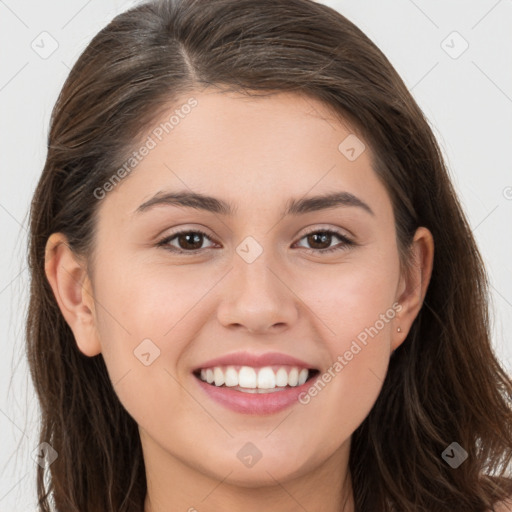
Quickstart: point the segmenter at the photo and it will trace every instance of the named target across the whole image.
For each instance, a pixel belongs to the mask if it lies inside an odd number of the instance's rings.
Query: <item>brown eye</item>
[[[311,248],[304,248],[306,252],[318,254],[323,254],[331,252],[344,250],[351,246],[356,244],[346,236],[339,232],[331,230],[318,230],[304,235],[301,240],[305,239]],[[207,248],[202,247],[205,239],[212,240],[207,234],[199,230],[187,230],[172,234],[166,237],[157,244],[158,247],[162,247],[172,252],[193,255]],[[342,241],[333,247],[329,247],[334,239]]]
[[[173,252],[183,253],[188,252],[192,253],[200,251],[205,238],[210,240],[207,234],[198,230],[190,230],[178,232],[166,237],[157,244],[157,246],[165,248]],[[171,244],[172,241],[176,241],[178,246]]]
[[[301,240],[306,239],[307,242],[312,248],[305,248],[307,252],[321,254],[348,249],[349,246],[355,245],[355,243],[343,234],[339,232],[331,230],[316,230],[318,231],[311,232],[305,235]],[[332,242],[333,238],[337,238],[342,241],[333,247],[329,247]]]
[[[315,249],[324,249],[329,247],[321,247],[321,246],[326,244],[329,246],[331,241],[333,237],[332,235],[326,232],[317,232],[306,236],[308,243]]]
[[[181,234],[176,237],[176,238],[181,249],[190,249],[195,250],[201,248],[203,236],[202,234],[193,232]]]

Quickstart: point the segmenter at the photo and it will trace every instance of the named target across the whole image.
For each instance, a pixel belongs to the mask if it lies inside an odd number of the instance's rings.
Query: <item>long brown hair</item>
[[[357,511],[451,512],[457,510],[484,512],[512,493],[509,469],[512,453],[512,382],[493,352],[490,339],[487,279],[471,230],[455,194],[440,151],[429,124],[394,68],[372,41],[342,15],[327,6],[308,0],[168,0],[147,2],[121,14],[96,35],[71,70],[53,110],[46,162],[31,205],[29,264],[31,272],[30,304],[27,322],[27,349],[31,373],[42,409],[40,441],[50,443],[60,456],[47,469],[37,468],[39,510],[123,512],[141,512],[147,487],[138,428],[117,398],[101,355],[89,359],[80,352],[58,306],[44,272],[45,244],[51,233],[64,232],[71,248],[91,265],[98,201],[94,193],[116,172],[143,132],[170,103],[183,94],[209,86],[256,95],[290,90],[321,101],[352,126],[373,150],[373,168],[390,193],[395,215],[397,242],[404,256],[417,226],[426,226],[435,239],[435,265],[424,303],[404,343],[394,352],[380,396],[366,419],[353,434],[349,465]],[[468,457],[456,470],[444,461],[441,453],[454,441],[468,451]]]

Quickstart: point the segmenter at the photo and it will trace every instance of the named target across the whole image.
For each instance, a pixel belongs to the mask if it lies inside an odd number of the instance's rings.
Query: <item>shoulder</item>
[[[496,504],[494,508],[496,512],[512,512],[512,495],[511,497],[507,499]]]

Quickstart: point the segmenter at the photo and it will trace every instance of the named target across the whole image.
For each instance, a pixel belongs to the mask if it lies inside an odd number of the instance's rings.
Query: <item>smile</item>
[[[264,393],[269,392],[282,391],[290,387],[295,387],[303,385],[306,381],[314,375],[317,370],[312,370],[295,366],[267,366],[259,368],[248,366],[230,366],[217,366],[210,368],[202,368],[195,373],[202,381],[217,387],[228,387],[238,391],[252,393]]]
[[[194,380],[202,391],[212,402],[238,413],[257,415],[273,414],[298,403],[299,396],[321,375],[316,363],[308,362],[288,354],[276,352],[259,353],[247,351],[240,351],[226,354],[198,364],[191,370]]]

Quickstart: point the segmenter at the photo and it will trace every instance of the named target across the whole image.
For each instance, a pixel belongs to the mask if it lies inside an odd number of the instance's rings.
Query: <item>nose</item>
[[[267,333],[281,331],[291,327],[298,318],[298,298],[286,280],[285,274],[279,270],[276,264],[269,261],[264,253],[255,261],[248,263],[235,254],[234,261],[234,267],[227,277],[229,281],[225,286],[218,312],[218,320],[224,327],[243,329],[251,333]]]

